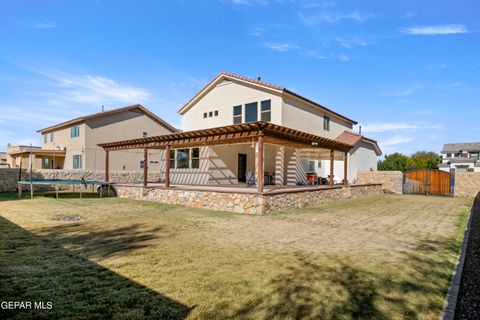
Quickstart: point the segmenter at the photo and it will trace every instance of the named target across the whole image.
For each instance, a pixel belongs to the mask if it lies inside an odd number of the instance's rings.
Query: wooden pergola
[[[143,185],[147,187],[148,167],[148,149],[164,149],[166,154],[165,187],[170,188],[170,149],[175,148],[185,148],[257,142],[258,147],[257,168],[257,185],[259,194],[263,192],[264,173],[263,152],[265,143],[304,149],[308,148],[325,149],[330,150],[330,185],[333,185],[335,150],[344,153],[344,184],[348,183],[347,175],[348,169],[347,161],[349,152],[354,146],[342,142],[311,134],[267,122],[260,121],[192,131],[180,132],[164,135],[99,144],[105,151],[105,181],[109,183],[109,152],[114,151],[134,149],[144,149],[144,178]]]

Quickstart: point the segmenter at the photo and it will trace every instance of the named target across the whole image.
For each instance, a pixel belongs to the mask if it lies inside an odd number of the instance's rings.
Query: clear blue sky
[[[104,104],[107,109],[135,103],[141,103],[172,124],[179,126],[178,108],[221,70],[251,77],[261,76],[264,81],[284,86],[359,121],[366,135],[379,140],[384,153],[398,152],[411,153],[417,150],[440,151],[444,142],[480,141],[480,34],[480,1],[308,1],[229,0],[209,1],[10,1],[1,1],[0,34],[0,150],[4,150],[7,143],[40,145],[40,137],[35,131],[46,126],[81,115],[99,111]]]

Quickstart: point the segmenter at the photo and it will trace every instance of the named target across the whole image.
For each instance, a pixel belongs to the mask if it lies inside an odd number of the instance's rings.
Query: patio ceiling
[[[266,122],[255,122],[198,130],[182,132],[164,135],[99,144],[104,150],[109,151],[132,149],[163,149],[169,146],[173,148],[190,147],[243,143],[256,141],[259,136],[264,136],[264,143],[270,143],[274,144],[299,148],[319,148],[346,152],[354,147],[346,143],[310,134],[297,130]]]

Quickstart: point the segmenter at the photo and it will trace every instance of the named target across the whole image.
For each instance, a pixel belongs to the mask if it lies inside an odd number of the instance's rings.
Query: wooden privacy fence
[[[454,176],[447,172],[434,169],[415,169],[408,172],[404,173],[403,184],[403,194],[414,194],[437,195],[453,196],[454,184]]]

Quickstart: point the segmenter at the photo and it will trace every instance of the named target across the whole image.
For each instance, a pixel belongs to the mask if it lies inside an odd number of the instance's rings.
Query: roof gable
[[[172,132],[178,132],[180,129],[175,128],[143,106],[139,104],[127,106],[126,107],[118,108],[106,111],[99,112],[87,115],[72,119],[52,126],[37,130],[37,132],[42,133],[60,129],[70,126],[82,123],[89,120],[102,117],[106,117],[120,113],[125,112],[139,111],[167,129]]]
[[[318,108],[325,112],[342,119],[353,124],[357,124],[357,122],[342,115],[320,104],[284,87],[249,78],[226,72],[221,72],[188,101],[183,107],[178,110],[178,114],[182,115],[195,105],[197,102],[220,83],[226,80],[233,80],[237,82],[255,86],[258,88],[272,92],[280,93],[283,96],[289,96],[299,100],[315,108]]]
[[[376,153],[379,157],[382,153],[378,145],[377,141],[363,136],[364,135],[357,134],[350,131],[343,131],[335,140],[349,145],[354,146],[361,141],[373,145]]]

